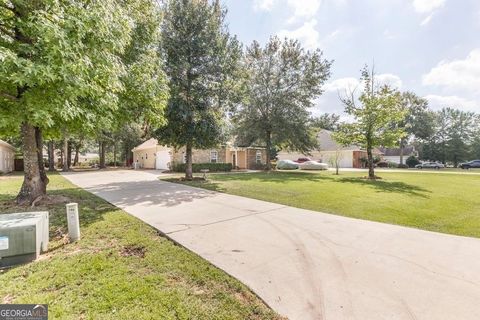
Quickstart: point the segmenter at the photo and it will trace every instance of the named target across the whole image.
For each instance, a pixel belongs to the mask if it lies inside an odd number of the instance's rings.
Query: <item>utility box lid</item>
[[[22,227],[34,225],[36,224],[38,219],[44,217],[45,215],[48,216],[48,212],[28,212],[26,213],[18,213],[4,214],[0,214],[0,229],[3,229],[13,227]]]
[[[41,252],[47,251],[49,236],[49,219],[48,212],[28,212],[24,213],[0,214],[0,267],[8,266],[33,260],[35,260]]]

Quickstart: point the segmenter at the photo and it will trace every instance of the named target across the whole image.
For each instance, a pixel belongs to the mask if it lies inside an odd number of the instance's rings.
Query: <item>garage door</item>
[[[169,169],[170,157],[170,151],[168,150],[160,150],[162,151],[157,151],[156,156],[156,167],[154,167],[158,170],[167,170]]]

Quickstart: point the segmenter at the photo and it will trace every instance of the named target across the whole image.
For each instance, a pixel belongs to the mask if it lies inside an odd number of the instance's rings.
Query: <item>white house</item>
[[[385,161],[392,162],[399,164],[400,164],[400,156],[401,152],[402,152],[400,148],[380,148],[380,150],[383,154],[383,158]],[[418,157],[418,152],[416,151],[414,146],[405,146],[403,149],[403,163],[405,163],[406,159],[411,156]]]
[[[332,132],[327,130],[322,130],[316,135],[320,146],[318,150],[313,150],[308,154],[304,154],[296,152],[280,151],[276,157],[280,160],[295,160],[306,157],[318,161],[332,165],[334,160],[338,155],[340,168],[362,168],[364,164],[363,158],[366,159],[367,155],[366,151],[355,145],[347,146],[343,146],[335,141],[332,136]],[[374,155],[381,156],[381,152],[378,150],[374,150]]]
[[[15,148],[6,142],[2,140],[0,140],[0,173],[8,173],[13,171],[14,169]]]

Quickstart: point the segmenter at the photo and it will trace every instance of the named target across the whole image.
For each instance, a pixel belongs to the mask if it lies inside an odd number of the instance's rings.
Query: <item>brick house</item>
[[[243,169],[255,169],[262,165],[266,165],[266,149],[259,147],[237,147],[230,144],[215,148],[202,150],[200,149],[193,149],[192,156],[193,163],[231,163],[234,168]],[[159,145],[157,140],[153,138],[132,149],[134,162],[141,168],[152,169],[169,169],[173,163],[185,163],[185,147],[177,149],[171,147]]]

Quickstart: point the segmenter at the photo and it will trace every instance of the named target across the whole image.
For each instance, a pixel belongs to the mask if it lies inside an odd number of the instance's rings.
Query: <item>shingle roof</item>
[[[323,151],[347,150],[360,150],[360,147],[353,145],[347,146],[343,146],[335,141],[332,136],[332,132],[328,130],[322,130],[317,134],[317,138],[320,146],[320,150]]]
[[[379,149],[384,155],[385,156],[400,156],[401,150],[400,148],[379,148]],[[405,146],[403,149],[403,155],[405,156],[414,155],[416,154],[414,146]]]
[[[157,139],[153,138],[150,139],[144,142],[138,146],[133,149],[135,150],[148,149],[154,147],[158,145],[158,143]]]
[[[3,146],[8,148],[12,150],[15,150],[15,148],[11,145],[3,140],[0,139],[0,146]]]

